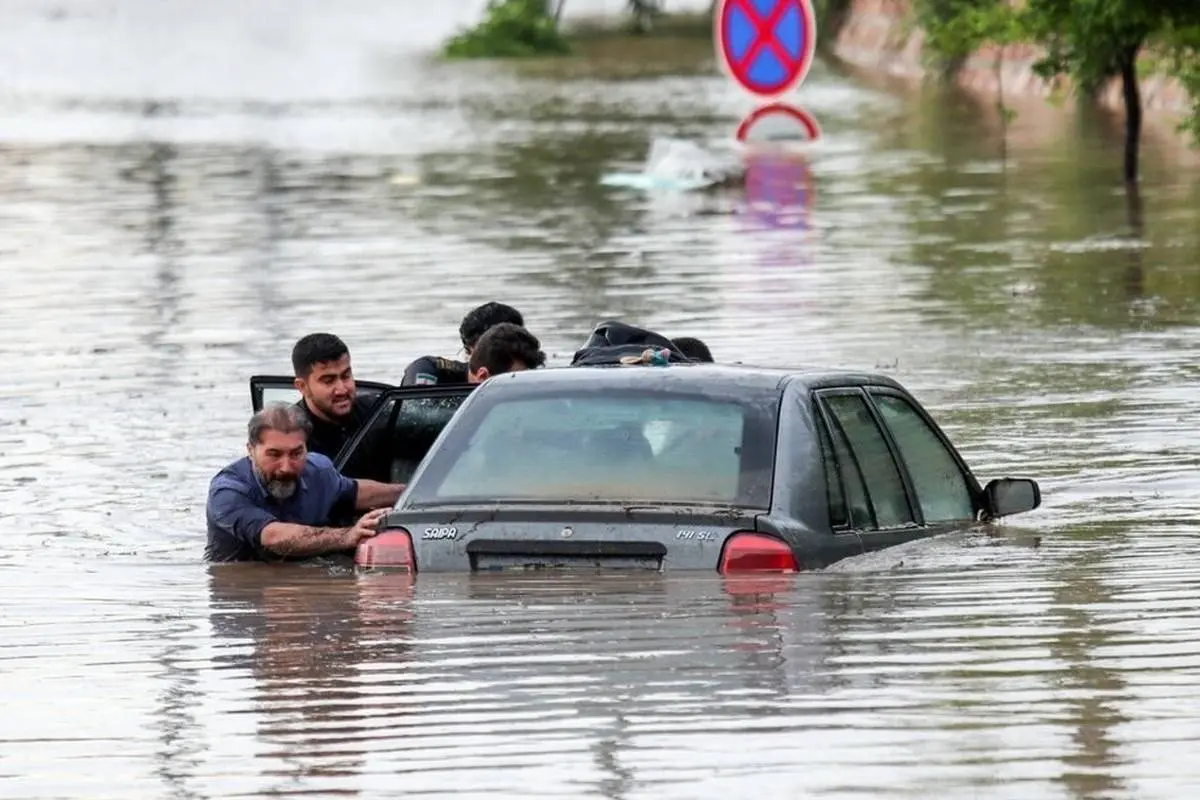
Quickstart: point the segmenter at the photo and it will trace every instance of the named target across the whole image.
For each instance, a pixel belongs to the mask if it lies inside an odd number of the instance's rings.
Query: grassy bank
[[[671,40],[712,39],[712,20],[708,13],[671,14],[657,13],[648,17],[628,12],[619,18],[603,17],[577,19],[567,23],[556,15],[564,6],[544,0],[491,0],[481,21],[473,27],[458,32],[443,45],[440,55],[449,59],[536,59],[590,54],[605,46],[635,40],[654,41],[658,47],[668,46]]]
[[[451,37],[442,48],[442,56],[453,59],[506,58],[520,58],[568,55],[571,51],[570,45],[559,28],[558,21],[544,0],[490,0],[482,19],[476,26],[466,29]]]

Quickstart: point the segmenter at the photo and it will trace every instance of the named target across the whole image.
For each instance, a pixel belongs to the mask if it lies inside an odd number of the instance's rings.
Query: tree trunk
[[[1142,121],[1142,111],[1139,85],[1137,79],[1136,61],[1140,47],[1134,46],[1127,49],[1120,57],[1120,70],[1126,121],[1125,128],[1124,177],[1127,184],[1132,184],[1138,181],[1138,162]]]
[[[1129,249],[1129,262],[1125,270],[1124,281],[1127,297],[1130,301],[1145,298],[1145,277],[1142,247],[1134,246]],[[1138,246],[1144,238],[1145,231],[1142,201],[1137,183],[1127,183],[1126,188],[1127,214],[1130,233],[1139,240]]]
[[[1003,70],[1005,45],[1001,44],[997,48],[997,53],[994,63],[995,76],[997,83],[997,110],[1000,117],[1001,133],[1001,151],[1002,169],[1007,170],[1007,145],[1008,123],[1007,110],[1004,103],[1003,80]]]

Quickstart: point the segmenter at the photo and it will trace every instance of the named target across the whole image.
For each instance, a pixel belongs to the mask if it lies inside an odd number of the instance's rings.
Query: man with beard
[[[366,420],[371,404],[356,397],[356,388],[348,348],[339,337],[328,333],[312,333],[301,338],[292,349],[292,360],[296,386],[303,398],[296,405],[307,413],[312,426],[307,445],[308,451],[334,459],[348,440]]]
[[[303,410],[292,404],[274,402],[252,416],[248,426],[248,455],[222,468],[210,483],[206,512],[208,537],[205,555],[208,561],[281,561],[355,550],[359,542],[375,535],[378,521],[397,500],[405,486],[365,480],[352,480],[340,474],[328,457],[307,451],[306,442],[312,425]],[[348,527],[331,527],[330,521],[373,508]]]

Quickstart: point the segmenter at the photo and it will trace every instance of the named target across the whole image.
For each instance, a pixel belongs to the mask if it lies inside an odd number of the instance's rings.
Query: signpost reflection
[[[746,156],[745,186],[747,218],[765,228],[809,230],[809,219],[815,199],[815,188],[812,174],[806,159],[802,155],[777,149],[756,148],[748,149]]]

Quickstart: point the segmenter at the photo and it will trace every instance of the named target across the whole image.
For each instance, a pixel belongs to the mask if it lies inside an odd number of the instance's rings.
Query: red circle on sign
[[[768,98],[780,96],[800,85],[806,77],[814,58],[816,38],[816,23],[811,0],[769,0],[772,4],[769,12],[764,16],[759,14],[753,0],[718,0],[719,6],[714,16],[714,38],[718,60],[726,73],[745,90],[759,97]],[[740,11],[756,31],[744,53],[737,57],[729,40],[729,29],[734,11]],[[800,25],[797,33],[800,54],[795,58],[788,52],[777,34],[777,29],[788,11],[795,9]],[[766,82],[752,76],[753,67],[763,51],[770,51],[784,69],[784,79]]]
[[[820,128],[815,119],[807,112],[800,108],[783,103],[772,103],[760,107],[751,112],[739,125],[735,135],[737,141],[744,142],[752,127],[761,120],[767,117],[776,116],[789,117],[797,122],[807,135],[807,140],[812,141],[820,138],[821,134]]]

